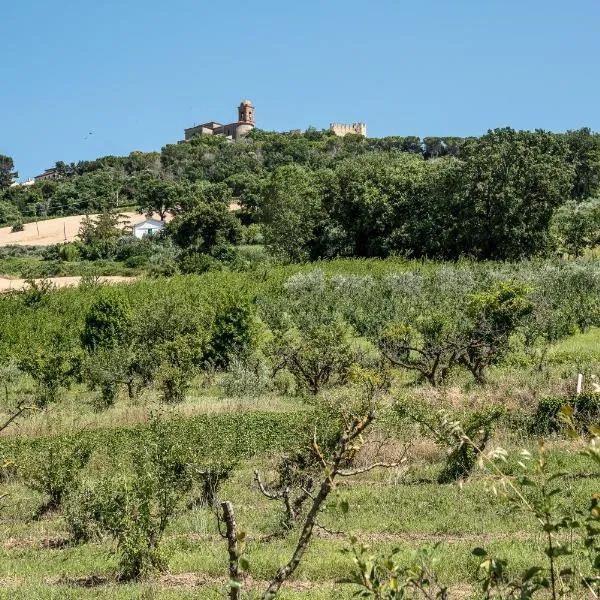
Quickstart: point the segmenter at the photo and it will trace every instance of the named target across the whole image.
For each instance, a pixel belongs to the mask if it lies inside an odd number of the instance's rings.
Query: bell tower
[[[238,122],[254,126],[255,124],[254,108],[252,103],[249,99],[244,99],[241,103],[238,108]]]

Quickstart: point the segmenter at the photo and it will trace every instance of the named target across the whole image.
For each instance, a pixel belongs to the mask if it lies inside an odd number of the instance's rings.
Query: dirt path
[[[27,286],[25,279],[15,279],[1,278],[0,276],[0,293],[1,293],[13,290],[21,290]],[[47,281],[51,282],[56,287],[61,287],[76,286],[80,283],[81,277],[79,276],[72,276],[70,277],[58,277],[48,278]],[[114,276],[101,276],[97,278],[100,283],[114,283],[131,282],[136,280],[136,277]],[[43,280],[38,279],[34,281],[39,282]]]

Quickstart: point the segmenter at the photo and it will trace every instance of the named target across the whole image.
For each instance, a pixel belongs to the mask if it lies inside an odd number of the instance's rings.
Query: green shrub
[[[220,382],[222,393],[225,397],[243,397],[247,398],[260,396],[270,390],[271,386],[271,374],[267,366],[261,358],[257,356],[245,357],[234,356],[230,361],[227,371],[223,376]]]
[[[468,444],[463,438],[454,439],[454,445],[447,456],[443,467],[438,477],[438,484],[451,483],[469,476],[476,464],[479,455],[484,451],[497,423],[505,413],[503,407],[494,407],[486,409],[474,411],[466,417],[461,425],[462,431],[471,440]]]
[[[47,500],[39,509],[38,514],[60,507],[65,495],[77,486],[79,474],[88,461],[92,451],[91,445],[83,439],[60,436],[36,440],[35,444],[21,459],[19,469],[23,482],[29,487],[47,496]]]
[[[581,432],[585,432],[588,427],[597,425],[600,421],[600,393],[587,393],[585,394],[542,398],[539,402],[537,408],[531,419],[529,429],[530,433],[538,435],[546,435],[552,433],[558,433],[566,431],[567,425],[561,417],[561,409],[568,404],[574,409],[572,418],[574,426]]]
[[[206,254],[200,253],[193,250],[185,250],[178,255],[177,263],[179,270],[185,274],[200,274],[213,271],[218,271],[222,269],[221,263],[216,259]]]
[[[110,345],[121,342],[128,334],[130,326],[131,312],[127,299],[117,292],[110,290],[104,294],[92,305],[85,319],[85,324],[82,336],[82,344],[88,351],[92,351],[99,347]]]
[[[144,267],[148,265],[148,260],[145,256],[141,255],[137,255],[135,256],[130,256],[125,260],[125,264],[128,268],[139,269]]]
[[[59,252],[59,256],[62,261],[71,262],[76,261],[79,257],[79,247],[75,244],[65,244],[61,246]]]
[[[14,221],[11,227],[11,232],[19,232],[24,230],[24,225],[22,221],[18,220],[19,221]]]
[[[83,481],[66,495],[62,510],[66,528],[70,535],[70,541],[76,544],[87,542],[99,536],[107,527],[118,503],[122,501],[111,480],[107,478]]]
[[[218,303],[213,325],[208,356],[209,361],[216,366],[221,367],[227,366],[231,356],[241,356],[252,349],[256,341],[256,326],[255,311],[248,298],[241,294],[233,293],[227,295]]]
[[[161,545],[163,534],[174,512],[182,499],[192,486],[192,473],[190,472],[188,446],[181,443],[170,428],[158,418],[153,418],[143,436],[131,448],[131,472],[124,472],[122,468],[119,475],[103,478],[91,488],[85,488],[70,502],[67,523],[75,540],[87,539],[95,532],[103,532],[114,538],[117,544],[116,549],[121,579],[127,580],[144,578],[153,571],[165,569],[166,561]]]
[[[311,394],[316,394],[327,385],[342,384],[346,382],[351,366],[359,361],[361,357],[354,342],[352,328],[341,320],[330,323],[308,327],[304,329],[294,328],[276,334],[269,351],[274,364],[286,367],[296,380],[298,387],[307,389]]]

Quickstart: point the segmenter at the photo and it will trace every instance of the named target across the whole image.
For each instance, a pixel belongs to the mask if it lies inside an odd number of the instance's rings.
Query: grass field
[[[445,451],[424,436],[413,439],[407,464],[393,469],[372,471],[341,483],[320,519],[321,526],[299,570],[284,587],[280,598],[351,598],[358,588],[345,582],[354,566],[346,553],[351,532],[381,554],[395,548],[408,561],[417,548],[436,546],[436,571],[440,581],[449,587],[451,598],[481,598],[476,579],[477,559],[470,553],[477,545],[508,559],[514,573],[543,558],[543,537],[528,511],[515,512],[492,492],[498,477],[479,469],[462,486],[435,484]],[[34,518],[43,497],[9,476],[1,485],[2,505],[0,516],[0,598],[45,599],[223,598],[227,587],[227,558],[225,541],[219,536],[214,513],[206,506],[182,507],[166,531],[168,571],[142,583],[120,583],[115,579],[116,565],[109,540],[81,545],[70,545],[62,516],[56,511]],[[594,363],[600,340],[600,331],[593,330],[551,348],[549,368],[543,371],[507,365],[494,369],[487,388],[475,388],[466,383],[435,391],[425,386],[395,389],[396,396],[409,392],[434,406],[481,405],[504,398],[506,404],[526,413],[541,395],[568,391],[573,387],[579,362]],[[298,532],[278,535],[282,507],[260,494],[253,481],[254,468],[271,477],[276,459],[271,451],[244,460],[220,491],[220,497],[234,502],[239,527],[248,533],[245,555],[250,563],[243,590],[250,598],[258,597],[277,568],[292,554]],[[91,393],[75,388],[55,407],[31,415],[4,433],[11,439],[118,426],[126,427],[145,421],[152,410],[160,407],[151,390],[135,405],[123,399],[107,411],[96,414],[88,403]],[[220,392],[218,379],[197,381],[183,404],[162,410],[165,417],[221,414],[284,413],[305,408],[300,398],[272,395],[255,398],[227,398]],[[582,442],[556,438],[548,442],[549,460],[564,470],[563,500],[568,504],[583,509],[599,485],[592,462],[578,454]],[[526,447],[535,453],[538,441],[503,426],[493,441],[513,451]],[[348,501],[349,512],[340,511],[340,500]],[[101,448],[96,462],[111,449]]]

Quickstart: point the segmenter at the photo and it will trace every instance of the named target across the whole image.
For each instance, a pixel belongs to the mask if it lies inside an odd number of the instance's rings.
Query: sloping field
[[[27,284],[25,279],[10,279],[0,277],[0,293],[12,290],[20,290],[26,287]],[[75,286],[80,283],[81,277],[79,276],[67,276],[63,277],[57,277],[47,278],[46,280],[56,287],[62,287]],[[118,276],[102,276],[98,277],[99,283],[118,283],[129,282],[135,280],[135,277]]]
[[[42,246],[65,242],[71,242],[75,240],[79,231],[84,215],[77,215],[24,224],[24,231],[18,232],[11,232],[11,226],[0,228],[0,246],[15,245],[25,245]],[[145,220],[145,215],[133,212],[125,212],[124,215],[127,216],[131,225],[137,224]]]
[[[76,239],[80,228],[81,222],[85,215],[75,215],[25,224],[22,232],[11,232],[11,226],[0,228],[0,246],[18,245],[45,246],[65,242],[71,242]],[[122,212],[129,220],[131,226],[142,222],[146,219],[146,215],[133,212]],[[230,211],[240,210],[240,205],[233,201],[229,206]],[[166,219],[167,223],[172,219],[172,215],[167,214]],[[159,219],[158,215],[154,213],[153,218]]]

